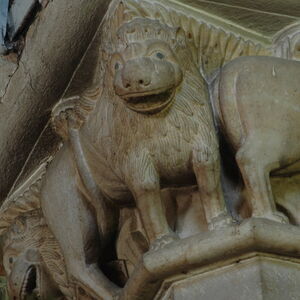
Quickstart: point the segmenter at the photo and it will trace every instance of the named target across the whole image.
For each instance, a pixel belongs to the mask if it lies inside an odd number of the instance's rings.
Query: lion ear
[[[13,228],[14,233],[20,234],[24,234],[26,230],[26,224],[20,220],[17,220],[15,223],[14,227]]]
[[[186,38],[185,31],[180,27],[178,27],[176,33],[176,41],[180,44],[182,45],[185,44]]]

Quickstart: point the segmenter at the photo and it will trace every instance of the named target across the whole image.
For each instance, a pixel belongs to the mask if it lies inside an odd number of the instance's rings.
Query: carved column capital
[[[281,1],[274,1],[271,7],[248,1],[186,1],[114,0],[111,4],[103,21],[76,70],[63,96],[53,108],[50,124],[60,138],[52,151],[47,151],[46,133],[37,142],[12,191],[0,208],[0,233],[3,237],[4,266],[8,280],[8,289],[11,297],[39,296],[43,299],[64,297],[70,299],[223,299],[279,298],[295,299],[300,291],[296,278],[300,276],[299,162],[300,156],[300,95],[299,84],[300,72],[299,51],[300,36],[299,17]]]

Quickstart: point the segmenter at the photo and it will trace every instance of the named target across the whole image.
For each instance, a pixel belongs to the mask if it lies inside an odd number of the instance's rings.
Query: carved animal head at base
[[[41,248],[45,242],[45,240],[49,240],[49,236],[44,230],[47,226],[42,222],[41,215],[37,212],[33,212],[23,217],[19,217],[6,234],[5,237],[3,262],[8,282],[8,290],[10,299],[20,300],[27,299],[26,297],[32,297],[29,299],[58,299],[62,294],[57,284],[50,274],[48,267],[45,262],[45,253],[41,254]],[[43,250],[48,251],[48,256],[56,256],[51,247]],[[59,260],[59,257],[52,257],[52,259]]]
[[[154,113],[159,112],[170,105],[174,97],[176,90],[182,82],[184,70],[184,59],[181,54],[187,51],[184,32],[179,28],[173,28],[156,21],[144,18],[142,19],[138,18],[121,26],[118,31],[117,36],[119,43],[117,51],[112,56],[110,64],[110,69],[113,79],[113,86],[116,94],[123,100],[127,107],[139,113]]]

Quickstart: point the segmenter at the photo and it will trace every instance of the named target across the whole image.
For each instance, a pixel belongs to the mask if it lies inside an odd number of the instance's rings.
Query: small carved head
[[[170,105],[174,97],[176,89],[180,86],[183,78],[183,66],[186,64],[181,61],[180,53],[186,49],[185,38],[184,32],[179,28],[173,28],[162,24],[158,21],[147,19],[136,19],[125,24],[119,29],[117,34],[118,40],[118,49],[113,55],[110,64],[111,71],[113,76],[113,84],[115,92],[125,103],[131,109],[140,113],[155,113],[160,111]]]
[[[9,230],[6,235],[4,247],[3,263],[8,281],[8,290],[10,299],[18,299],[22,300],[29,296],[32,297],[34,296],[40,299],[53,299],[53,296],[60,295],[60,292],[55,285],[54,282],[46,268],[39,250],[42,242],[40,237],[37,236],[42,235],[41,229],[40,218],[39,216],[30,214],[26,217],[19,217]]]

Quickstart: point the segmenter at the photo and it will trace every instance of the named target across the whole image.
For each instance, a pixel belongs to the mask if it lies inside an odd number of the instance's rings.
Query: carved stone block
[[[299,281],[300,279],[300,261],[295,261],[282,257],[258,256],[251,258],[241,258],[234,263],[218,267],[211,266],[212,270],[203,270],[199,269],[199,274],[189,274],[186,279],[175,278],[164,283],[162,289],[158,294],[156,298],[165,300],[170,299],[175,300],[184,299],[188,300],[199,299],[199,300],[212,299],[224,300],[229,299],[254,300],[258,299],[269,300],[296,299],[300,293]]]
[[[246,286],[246,278],[244,282],[242,278],[248,276],[258,269],[262,270],[270,276],[265,279],[261,277],[255,279],[254,285],[263,281],[273,284],[279,281],[278,272],[273,276],[271,270],[277,267],[284,269],[284,274],[288,274],[288,278],[294,277],[290,284],[292,290],[291,294],[298,292],[299,269],[300,247],[299,228],[291,225],[284,225],[272,221],[253,218],[239,225],[233,226],[211,233],[201,234],[181,240],[155,253],[148,253],[144,255],[138,267],[127,283],[120,299],[152,299],[157,295],[157,299],[173,294],[178,296],[188,290],[183,287],[191,285],[192,294],[203,290],[202,286],[206,287],[207,296],[211,293],[218,293],[217,286],[223,291],[224,295],[229,295],[224,292],[237,291],[234,282],[229,283],[234,287],[221,288],[229,271],[233,279],[236,275]],[[268,293],[262,286],[258,293]],[[256,262],[248,264],[240,264],[241,261]],[[254,300],[248,292],[249,298],[245,297],[244,299]],[[216,290],[212,290],[209,286],[215,286]],[[268,261],[268,264],[261,264],[262,261]],[[203,283],[197,280],[204,279]]]

